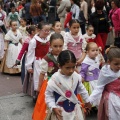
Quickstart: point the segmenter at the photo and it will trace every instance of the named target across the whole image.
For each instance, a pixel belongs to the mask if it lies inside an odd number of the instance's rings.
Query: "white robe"
[[[39,77],[41,69],[40,63],[41,65],[41,59],[37,60],[36,61],[35,52],[36,44],[36,40],[40,41],[38,42],[46,43],[50,40],[48,39],[44,39],[46,40],[41,39],[38,35],[35,35],[31,41],[30,41],[27,54],[26,59],[26,64],[25,65],[28,71],[30,69],[33,69],[33,76],[34,88],[35,92],[38,88]],[[32,68],[32,64],[34,63],[34,67]]]
[[[96,100],[97,102],[100,98],[101,100],[101,95],[104,89],[105,85],[109,84],[108,83],[112,82],[120,77],[120,70],[117,72],[116,73],[111,70],[109,65],[105,65],[101,70],[100,75],[99,77],[97,86],[90,96],[89,99],[89,100],[92,104],[96,105]],[[108,101],[108,116],[109,120],[119,120],[120,116],[120,97],[114,94],[115,93],[110,93]]]
[[[19,31],[18,29],[17,32],[17,36],[15,36],[12,30],[9,30],[7,34],[5,35],[5,39],[6,41],[10,41],[12,43],[9,44],[8,42],[8,50],[6,58],[6,64],[8,68],[10,68],[14,65],[18,55],[22,47],[21,43],[20,42],[21,38],[22,40],[22,36],[20,32]],[[14,44],[18,43],[18,45],[17,46]],[[16,66],[16,68],[19,67],[21,66]]]
[[[76,88],[78,82],[79,80],[78,90],[77,88],[77,93],[82,95],[83,98],[86,103],[89,102],[88,99],[89,96],[81,80],[82,80],[80,75],[75,72],[70,76],[66,76],[61,74],[59,69],[59,71],[54,74],[53,75],[49,81],[48,80],[48,84],[45,94],[45,99],[46,103],[51,110],[54,108],[58,108],[59,106],[56,104],[59,102],[61,102],[67,99],[75,104],[79,103],[78,102],[78,99],[76,97],[74,93],[74,91]],[[65,112],[62,107],[62,110],[63,120],[75,120],[76,109],[73,111],[69,113],[70,112]],[[72,95],[70,98],[66,98],[65,94],[63,93],[67,90],[65,88],[69,89],[70,91],[71,89]],[[55,102],[54,91],[61,95],[57,101],[55,104]],[[82,120],[82,117],[81,119],[79,118],[78,120]],[[72,80],[73,78],[73,82]],[[62,89],[62,93],[61,91]],[[78,114],[80,114],[79,112]]]
[[[3,57],[4,55],[4,40],[3,33],[0,32],[0,61]]]

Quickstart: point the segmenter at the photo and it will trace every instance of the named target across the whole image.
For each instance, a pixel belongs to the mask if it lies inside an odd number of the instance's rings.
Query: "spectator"
[[[70,0],[61,0],[60,3],[60,5],[57,10],[58,17],[60,18],[60,22],[62,23],[62,28],[64,28],[64,24],[66,11],[66,7],[71,6]]]
[[[30,6],[30,12],[32,19],[33,24],[35,24],[35,25],[39,23],[40,22],[40,18],[42,11],[41,7],[38,1],[39,0],[32,0],[32,2]]]
[[[105,47],[108,34],[109,30],[109,29],[111,26],[111,25],[106,12],[103,10],[104,4],[104,2],[100,0],[98,0],[97,2],[96,0],[95,7],[96,11],[90,15],[90,23],[94,28],[94,34],[96,34],[96,38],[95,41],[99,47],[102,47],[102,53],[104,53],[104,51]]]

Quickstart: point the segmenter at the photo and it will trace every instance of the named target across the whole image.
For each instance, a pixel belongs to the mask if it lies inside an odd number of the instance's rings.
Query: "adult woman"
[[[102,53],[104,53],[104,51],[105,47],[108,34],[109,30],[109,29],[111,26],[111,25],[108,19],[107,13],[104,11],[103,10],[104,2],[99,0],[97,2],[96,0],[95,7],[96,11],[90,15],[90,22],[89,20],[90,24],[92,24],[94,28],[94,32],[96,35],[96,37],[95,42],[96,42],[98,46],[102,48]]]
[[[32,2],[30,6],[30,13],[32,17],[32,20],[33,24],[38,24],[40,22],[40,18],[41,12],[41,10],[42,12],[41,7],[38,0],[32,0]]]
[[[112,22],[113,28],[114,26],[115,36],[116,38],[120,37],[120,11],[119,4],[119,0],[112,0],[111,2],[111,6],[112,8],[109,14],[109,16]],[[118,43],[120,44],[120,42]],[[120,40],[119,39],[119,41],[120,41]],[[120,46],[120,45],[119,45],[119,46]]]

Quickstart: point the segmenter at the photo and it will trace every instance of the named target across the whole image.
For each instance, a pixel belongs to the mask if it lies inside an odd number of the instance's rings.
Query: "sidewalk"
[[[6,96],[0,97],[0,120],[31,120],[31,118],[33,110],[34,105],[31,97],[21,93],[19,94],[15,94]]]

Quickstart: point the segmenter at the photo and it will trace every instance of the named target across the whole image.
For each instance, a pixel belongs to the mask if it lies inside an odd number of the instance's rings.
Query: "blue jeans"
[[[39,16],[33,16],[32,19],[33,24],[35,24],[35,25],[39,23],[40,21],[39,20]]]
[[[41,15],[42,20],[45,22],[47,21],[46,18],[46,16],[45,15]]]

